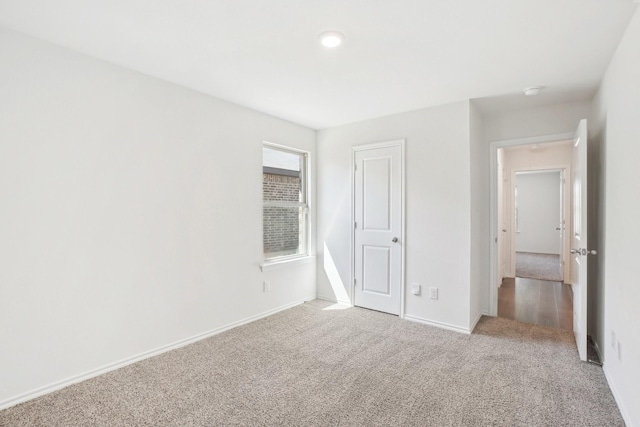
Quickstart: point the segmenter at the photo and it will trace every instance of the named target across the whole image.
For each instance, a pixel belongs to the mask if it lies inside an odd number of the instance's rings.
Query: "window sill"
[[[315,261],[316,257],[312,255],[308,255],[310,256],[306,256],[282,260],[270,261],[266,261],[260,265],[261,271],[264,272],[276,270],[292,266],[306,264],[311,263]]]

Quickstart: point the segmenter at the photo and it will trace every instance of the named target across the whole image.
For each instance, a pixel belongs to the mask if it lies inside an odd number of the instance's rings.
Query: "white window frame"
[[[263,214],[262,218],[263,222],[263,235],[263,259],[262,268],[267,267],[305,258],[309,258],[310,254],[310,218],[309,195],[309,188],[310,184],[308,179],[309,173],[309,152],[284,145],[263,141],[263,148],[267,148],[294,154],[298,155],[302,157],[300,176],[301,182],[302,197],[303,201],[299,202],[269,201],[264,200],[264,192],[262,197]],[[264,250],[264,207],[268,206],[281,207],[294,207],[303,208],[304,212],[304,222],[300,225],[304,227],[303,235],[303,251],[296,254],[268,257]],[[264,158],[261,166],[264,168]]]

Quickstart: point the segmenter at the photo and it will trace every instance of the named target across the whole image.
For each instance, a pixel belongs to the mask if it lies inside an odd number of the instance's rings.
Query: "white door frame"
[[[352,146],[351,161],[351,228],[351,279],[349,289],[349,298],[352,306],[355,306],[355,212],[355,160],[356,152],[361,151],[379,148],[395,147],[399,146],[401,150],[401,212],[400,216],[401,220],[401,258],[400,309],[399,317],[404,319],[405,311],[406,288],[405,283],[405,253],[406,243],[405,224],[406,220],[405,215],[405,150],[405,139],[398,139],[389,141]]]
[[[565,133],[507,140],[495,141],[490,142],[490,236],[491,240],[490,253],[490,275],[489,306],[489,315],[493,316],[497,316],[498,295],[497,280],[498,271],[497,248],[498,230],[500,229],[498,224],[497,205],[497,149],[502,148],[511,147],[515,146],[569,140],[573,140],[574,132]]]
[[[571,177],[571,165],[565,164],[552,164],[543,166],[520,167],[511,170],[510,183],[510,190],[513,195],[516,182],[516,174],[520,172],[546,171],[553,172],[560,172],[563,182],[561,188],[561,204],[560,208],[563,224],[559,224],[563,227],[562,234],[560,259],[562,263],[561,274],[564,283],[569,283],[570,280],[565,267],[565,260],[570,248],[571,243],[569,238],[571,229],[566,227],[570,224],[569,218],[570,212],[567,211],[567,201],[566,197],[571,197],[567,190],[571,189],[570,179],[567,181],[567,176]],[[515,273],[516,241],[515,222],[515,216],[513,210],[513,201],[511,198],[511,211],[509,233],[511,235],[509,251],[511,255],[510,260],[511,264],[509,270]],[[570,202],[568,208],[571,208]]]

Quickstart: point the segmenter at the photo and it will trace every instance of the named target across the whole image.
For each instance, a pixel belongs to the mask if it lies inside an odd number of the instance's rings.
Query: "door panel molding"
[[[366,292],[375,293],[383,295],[390,295],[391,291],[391,273],[388,267],[391,261],[391,252],[388,247],[384,247],[372,245],[362,245],[362,253],[363,265],[366,266],[363,271],[363,290]]]
[[[367,230],[389,231],[391,227],[391,212],[388,208],[392,196],[391,191],[391,183],[387,178],[386,182],[369,182],[376,178],[381,169],[391,170],[392,166],[392,159],[388,156],[381,156],[381,157],[366,159],[363,162],[363,188],[362,209],[365,214],[362,223],[362,229]],[[374,188],[379,188],[386,185],[386,193],[383,199],[380,194],[373,194]],[[378,215],[375,217],[367,215],[370,210],[375,210]]]

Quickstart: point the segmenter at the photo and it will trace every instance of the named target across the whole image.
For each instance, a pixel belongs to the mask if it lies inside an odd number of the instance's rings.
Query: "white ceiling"
[[[531,103],[564,102],[591,98],[637,5],[628,0],[227,0],[0,0],[0,25],[62,45],[99,58],[316,129],[467,99],[486,98],[479,104],[494,112],[502,108],[520,108]],[[318,45],[317,35],[326,30],[339,30],[347,36],[344,44],[333,51]],[[535,102],[520,95],[523,88],[538,85],[546,88]]]

